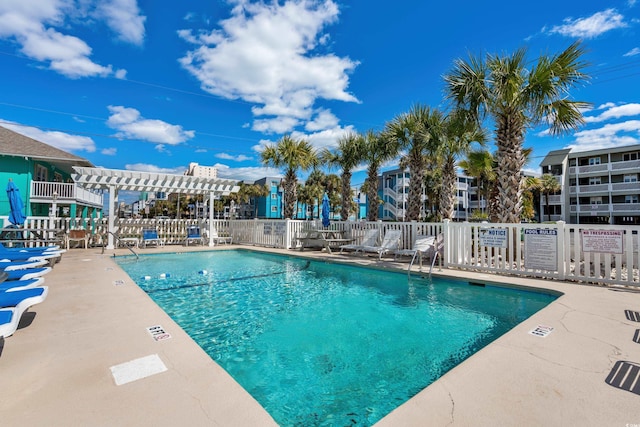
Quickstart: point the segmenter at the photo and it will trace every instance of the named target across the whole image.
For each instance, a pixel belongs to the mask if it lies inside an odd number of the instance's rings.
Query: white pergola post
[[[117,189],[115,185],[110,185],[109,188],[108,224],[108,240],[107,249],[111,250],[115,248],[114,241],[115,237],[113,233],[116,233],[115,226],[115,208],[117,201]]]
[[[209,197],[209,244],[207,244],[211,247],[214,246],[213,233],[214,210],[214,200],[215,194],[214,192],[210,192]]]

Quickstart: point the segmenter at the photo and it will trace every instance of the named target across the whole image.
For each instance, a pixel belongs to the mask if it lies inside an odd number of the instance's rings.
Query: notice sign
[[[524,229],[524,258],[525,268],[539,270],[558,271],[557,259],[557,229],[539,229]]]
[[[583,252],[595,252],[602,253],[623,254],[623,236],[624,232],[621,230],[581,230],[582,244],[582,248]]]
[[[480,245],[483,246],[505,248],[507,248],[507,229],[497,228],[493,228],[491,229],[479,229],[479,237]]]

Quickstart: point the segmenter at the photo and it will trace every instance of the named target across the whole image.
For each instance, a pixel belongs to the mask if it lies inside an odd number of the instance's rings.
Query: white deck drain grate
[[[171,335],[165,331],[161,325],[156,325],[147,328],[148,331],[155,341],[160,341],[165,340],[171,338]]]
[[[640,322],[640,312],[629,310],[625,310],[625,315],[628,320],[636,322]]]
[[[116,385],[121,385],[154,375],[168,370],[160,358],[157,354],[151,355],[113,366],[110,369],[115,381]]]
[[[539,325],[534,329],[530,331],[529,330],[529,334],[540,337],[547,337],[554,329],[553,327],[541,325]]]

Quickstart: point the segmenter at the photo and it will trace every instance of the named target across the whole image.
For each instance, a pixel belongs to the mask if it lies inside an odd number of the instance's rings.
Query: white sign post
[[[558,258],[557,254],[558,238],[557,229],[544,229],[539,228],[535,229],[524,229],[524,260],[525,268],[537,270],[554,271],[558,271]]]

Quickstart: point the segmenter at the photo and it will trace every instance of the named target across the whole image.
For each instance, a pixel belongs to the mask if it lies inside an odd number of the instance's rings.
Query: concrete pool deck
[[[81,425],[102,426],[175,425],[260,426],[277,425],[264,409],[186,335],[114,262],[111,251],[102,255],[100,248],[69,250],[44,281],[50,292],[46,301],[31,308],[22,318],[21,327],[13,336],[0,341],[0,381],[4,394],[0,400],[1,424],[8,426],[40,425],[57,426]],[[608,385],[605,380],[617,360],[640,364],[640,345],[632,340],[640,324],[625,318],[625,310],[640,311],[640,291],[456,271],[436,273],[471,280],[542,288],[564,293],[562,297],[462,363],[379,422],[376,426],[513,425],[566,425],[611,426],[640,425],[640,395]],[[122,385],[116,385],[110,367],[156,354],[168,370]],[[407,268],[407,262],[380,262],[373,257],[265,249],[250,249],[385,268]],[[172,338],[155,342],[146,328],[159,324]],[[142,250],[141,254],[167,252],[188,252],[197,248],[170,247]],[[554,329],[545,339],[528,333],[538,325],[550,326]],[[242,247],[222,245],[215,250]],[[117,255],[127,255],[127,250],[116,250]]]

